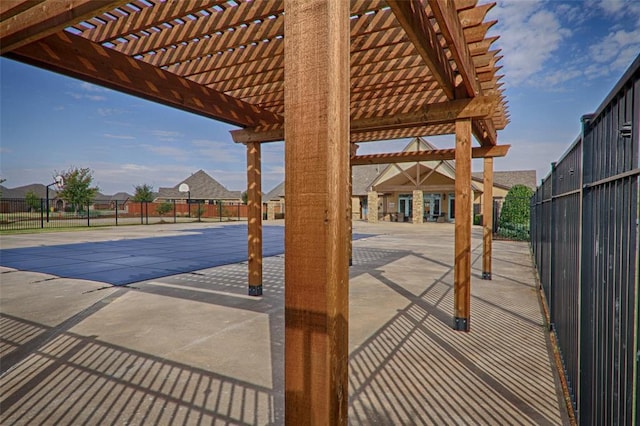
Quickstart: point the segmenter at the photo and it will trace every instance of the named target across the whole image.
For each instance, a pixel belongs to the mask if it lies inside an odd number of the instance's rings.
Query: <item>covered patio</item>
[[[471,241],[471,157],[485,158],[485,187],[492,188],[493,157],[504,155],[509,147],[497,145],[497,132],[509,123],[499,81],[498,51],[489,49],[497,37],[485,36],[492,23],[484,20],[492,4],[477,5],[475,0],[368,0],[202,1],[82,1],[76,2],[8,0],[0,5],[0,52],[8,57],[241,127],[232,133],[233,141],[246,144],[249,209],[248,263],[248,295],[259,296],[263,294],[263,273],[261,215],[261,143],[285,140],[285,161],[287,209],[285,237],[285,406],[287,423],[320,422],[343,425],[347,420],[347,398],[350,236],[350,163],[379,161],[376,156],[358,157],[356,143],[403,137],[456,134],[455,148],[415,152],[410,160],[404,153],[386,155],[383,162],[455,159],[455,241],[453,249],[453,286],[448,326],[463,332],[471,329],[472,246]],[[491,207],[485,203],[482,278],[492,279]],[[472,136],[480,145],[472,149]]]

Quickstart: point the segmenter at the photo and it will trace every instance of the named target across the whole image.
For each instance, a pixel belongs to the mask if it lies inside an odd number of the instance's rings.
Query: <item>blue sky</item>
[[[121,191],[133,193],[135,185],[147,183],[155,188],[173,186],[199,169],[204,170],[231,190],[243,190],[246,184],[244,147],[233,143],[228,132],[234,127],[2,58],[0,64],[0,177],[6,179],[4,185],[10,188],[33,183],[52,183],[55,172],[74,167],[88,167],[94,171],[94,181],[105,195]],[[501,2],[489,12],[488,20],[499,19],[490,34],[499,34],[500,38],[491,48],[501,48],[504,79],[512,122],[498,136],[499,143],[513,145],[507,158],[496,160],[495,170],[536,169],[539,180],[548,174],[550,161],[555,161],[579,135],[581,115],[595,111],[640,52],[640,2],[633,0],[575,1],[510,0]],[[267,192],[284,179],[284,147],[282,143],[263,144],[263,191]],[[408,140],[360,144],[359,154],[402,150]],[[453,147],[453,136],[429,138],[438,147]],[[474,162],[474,169],[481,171],[481,163]]]

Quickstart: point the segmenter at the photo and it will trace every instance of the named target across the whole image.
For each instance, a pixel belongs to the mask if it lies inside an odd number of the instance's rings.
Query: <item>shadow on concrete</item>
[[[211,424],[215,419],[230,424],[247,425],[266,424],[260,416],[266,414],[269,423],[275,423],[273,390],[180,363],[98,341],[92,336],[82,336],[62,330],[2,376],[1,424]],[[3,315],[2,320],[4,354],[22,350],[25,344],[52,329],[18,318]]]
[[[527,338],[533,331],[544,341],[540,311],[531,314],[528,304],[531,300],[522,300],[508,310],[504,299],[501,304],[484,299],[482,291],[473,291],[482,281],[474,279],[472,289],[472,334],[452,331],[453,268],[441,262],[412,252],[417,259],[448,267],[446,271],[432,281],[422,293],[415,295],[381,271],[369,271],[377,280],[407,299],[408,304],[350,355],[350,423],[355,424],[522,424],[553,425],[562,423],[553,376],[539,373],[545,370],[550,371],[549,355],[544,346],[526,347]],[[500,289],[511,284],[506,280],[493,280],[483,284],[496,287],[490,291],[499,295]]]
[[[472,334],[452,331],[453,295],[453,266],[412,251],[354,247],[354,265],[350,271],[351,278],[366,274],[405,300],[389,319],[349,354],[349,420],[353,424],[560,424],[559,404],[549,363],[538,306],[521,295],[536,289],[512,283],[517,276],[485,282],[474,279],[472,289]],[[119,290],[122,294],[133,291],[267,314],[269,324],[268,339],[271,386],[266,387],[162,357],[99,341],[93,336],[82,336],[69,331],[74,325],[92,315],[97,306],[84,311],[54,328],[8,315],[1,316],[2,358],[0,424],[207,424],[284,425],[284,263],[281,255],[264,259],[263,298],[246,297],[246,264],[236,264],[139,283]],[[389,268],[411,256],[411,261],[435,265],[439,273],[424,275],[425,287],[417,294],[403,285]]]

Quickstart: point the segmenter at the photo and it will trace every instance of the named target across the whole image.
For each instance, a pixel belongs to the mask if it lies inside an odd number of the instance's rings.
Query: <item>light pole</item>
[[[54,185],[56,185],[56,187],[59,191],[64,185],[64,178],[59,175],[55,177],[55,181],[52,183],[46,186],[46,218],[47,224],[49,221],[49,214],[50,210],[49,203],[49,188]]]

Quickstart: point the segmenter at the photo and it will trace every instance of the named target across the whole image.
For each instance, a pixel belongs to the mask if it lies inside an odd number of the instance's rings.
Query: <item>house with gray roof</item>
[[[368,210],[369,194],[375,193],[378,204],[377,210],[382,220],[411,220],[413,216],[413,199],[415,191],[422,192],[422,218],[427,221],[453,221],[455,217],[455,160],[431,160],[426,161],[392,164],[377,164],[352,166],[352,219],[368,219]],[[503,199],[511,187],[517,184],[522,184],[535,189],[536,177],[535,169],[522,171],[494,171],[493,199],[498,201]],[[473,173],[471,185],[475,213],[479,214],[484,191],[483,172]],[[263,202],[281,206],[283,212],[285,198],[283,182],[272,190],[263,198]],[[418,137],[411,140],[402,151],[426,151],[438,148],[426,140]]]
[[[230,191],[212,177],[202,170],[198,171],[180,182],[173,187],[169,188],[159,188],[155,202],[173,201],[180,202],[187,202],[187,200],[198,200],[206,203],[213,204],[219,201],[223,203],[242,203],[242,198],[241,191]],[[178,189],[185,183],[188,188],[188,192],[182,192]]]
[[[536,170],[517,170],[515,171],[494,171],[493,175],[494,185],[508,190],[512,187],[519,184],[526,186],[535,191],[536,187]],[[483,180],[483,172],[472,172],[472,180],[482,182]]]

